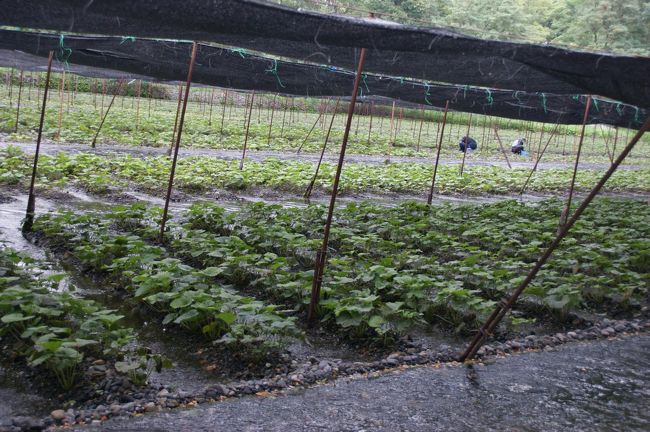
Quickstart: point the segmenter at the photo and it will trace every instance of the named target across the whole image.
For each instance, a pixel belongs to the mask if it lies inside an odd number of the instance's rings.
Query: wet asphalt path
[[[109,421],[97,430],[112,431],[450,431],[649,431],[650,424],[650,334],[617,340],[565,345],[556,351],[521,354],[498,360],[493,364],[471,368],[463,366],[421,367],[393,372],[374,378],[345,379],[329,384],[276,397],[247,397],[204,406],[189,410],[179,410]]]

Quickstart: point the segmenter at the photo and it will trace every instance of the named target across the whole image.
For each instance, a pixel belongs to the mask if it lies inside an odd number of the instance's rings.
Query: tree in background
[[[650,0],[278,0],[277,2],[285,5],[319,11],[364,17],[368,17],[368,11],[379,13],[385,19],[410,24],[454,28],[463,33],[482,38],[543,42],[574,47],[646,55],[650,55]]]

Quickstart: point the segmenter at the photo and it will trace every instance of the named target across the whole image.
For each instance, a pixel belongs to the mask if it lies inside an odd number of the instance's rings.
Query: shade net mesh
[[[577,51],[542,45],[485,40],[459,34],[451,30],[413,27],[379,20],[336,16],[296,10],[278,5],[252,0],[93,0],[4,0],[0,9],[0,24],[27,28],[46,29],[85,34],[122,35],[206,41],[241,47],[277,55],[350,69],[354,69],[360,46],[370,49],[364,70],[374,73],[447,83],[557,94],[594,94],[645,108],[650,107],[650,58]]]
[[[108,78],[151,79],[161,81],[181,81],[187,73],[191,43],[184,42],[123,37],[99,37],[62,35],[6,30],[0,30],[0,66],[32,70],[44,70],[48,52],[52,50],[59,66],[79,75]],[[358,96],[365,98],[374,98],[378,104],[390,103],[390,99],[405,103],[441,108],[448,101],[451,110],[550,123],[575,124],[582,121],[588,96],[578,95],[536,93],[431,83],[363,73]],[[354,80],[354,72],[334,67],[285,61],[250,53],[246,50],[199,44],[193,78],[194,83],[240,90],[251,90],[309,97],[324,97],[349,96]],[[646,110],[625,104],[593,97],[588,122],[635,128],[649,115]]]

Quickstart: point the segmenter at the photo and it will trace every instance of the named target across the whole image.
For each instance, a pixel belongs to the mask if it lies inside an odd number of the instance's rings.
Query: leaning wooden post
[[[466,137],[467,138],[465,142],[463,156],[462,162],[460,170],[460,175],[463,176],[464,167],[465,163],[466,155],[468,150],[470,137],[469,138],[471,123],[472,117],[472,113],[470,113]]]
[[[318,118],[316,120],[310,129],[310,130],[299,147],[297,151],[297,154],[299,154],[313,131],[329,105],[329,99],[328,99],[325,106],[325,110],[321,111]]]
[[[560,221],[560,227],[565,225],[567,219],[570,211],[571,203],[573,195],[578,168],[580,157],[586,126],[588,119],[591,102],[591,96],[588,96],[587,101],[585,108],[582,126],[577,151],[574,167],[569,193],[566,206],[561,216]]]
[[[163,242],[166,223],[173,184],[176,166],[182,133],[185,115],[190,92],[193,69],[196,57],[197,47],[197,43],[193,42],[190,62],[188,70],[185,93],[181,114],[178,127],[178,133],[176,137],[176,143],[174,149],[172,163],[163,213],[161,224],[159,241]]]
[[[512,169],[511,163],[510,162],[506,151],[504,147],[501,139],[498,133],[498,125],[494,123],[494,132],[500,147],[501,151],[503,154],[506,160],[507,164],[510,169]],[[534,165],[537,166],[537,164]]]
[[[424,107],[421,107],[421,116],[419,129],[417,142],[416,149],[417,152],[420,152],[420,146],[422,131],[424,120]]]
[[[26,213],[26,217],[22,229],[26,232],[31,231],[33,224],[35,212],[35,194],[34,196],[35,179],[37,170],[44,120],[48,95],[48,91],[52,65],[53,51],[49,51],[48,62],[45,85],[41,112],[34,159],[32,173],[29,190]]]
[[[59,103],[58,124],[58,128],[56,136],[56,140],[60,140],[60,136],[62,124],[62,116],[64,101],[64,97],[65,75],[65,69],[64,69],[60,80],[59,95]]]
[[[23,80],[23,71],[21,68],[20,72],[19,81],[19,87],[17,103],[16,118],[14,132],[18,132],[19,116],[21,103],[21,99]]]
[[[370,145],[371,134],[372,130],[373,116],[373,103],[371,102],[369,106],[369,118],[370,116],[369,123],[369,129],[368,134],[367,145]]]
[[[449,102],[447,99],[445,106],[440,134],[436,156],[431,186],[427,202],[428,206],[432,204],[432,201],[437,172],[442,144],[446,122],[449,104]]]
[[[316,310],[319,299],[327,253],[329,238],[340,178],[344,161],[346,149],[358,93],[361,76],[366,55],[366,48],[362,48],[361,50],[351,98],[348,108],[347,119],[336,172],[332,188],[332,193],[325,225],[322,246],[317,253],[315,264],[310,303],[308,311],[308,322],[312,325],[316,317]]]
[[[551,141],[553,137],[559,126],[559,123],[557,123],[554,130],[551,133],[551,135],[548,140],[535,162],[535,163],[519,193],[520,196],[522,196],[533,174],[536,170],[539,163]]]
[[[332,128],[335,118],[338,107],[339,107],[340,97],[337,100],[336,104],[329,126],[317,165],[315,172],[308,186],[304,195],[304,198],[308,200],[309,199],[316,181],[322,161],[329,139]]]
[[[252,91],[250,99],[250,105],[247,120],[245,136],[245,140],[244,142],[242,156],[239,167],[240,170],[243,170],[244,162],[246,153],[247,145],[249,134],[250,123],[253,112],[254,100],[255,95],[255,91]]]
[[[394,117],[395,111],[396,101],[393,101],[392,104],[391,117],[390,121],[389,142],[389,154],[390,154],[393,143],[393,131]]]
[[[169,149],[168,148],[167,155],[169,156],[171,155],[175,142],[176,138],[176,134],[178,123],[181,108],[181,104],[183,97],[183,92],[182,83],[179,84],[178,93],[177,108],[176,113],[173,131]]]
[[[118,87],[111,100],[102,118],[99,126],[93,138],[91,145],[92,149],[96,147],[96,143],[98,136],[107,117],[118,93],[120,93],[124,82],[124,80],[120,80]]]
[[[272,101],[270,117],[269,128],[267,142],[267,146],[270,147],[271,143],[272,134],[272,130],[274,115],[277,96],[277,94],[275,94]]]
[[[556,237],[537,261],[524,279],[509,298],[505,298],[500,301],[495,310],[481,327],[467,349],[459,356],[459,361],[463,361],[472,360],[489,335],[492,335],[495,328],[515,303],[519,297],[528,286],[567,234],[571,228],[600,191],[604,185],[636,145],[646,131],[650,130],[650,118],[648,118],[633,138],[580,205],[565,225],[561,227]]]
[[[212,126],[212,122],[213,104],[215,91],[214,87],[211,91],[211,93],[209,105],[209,124],[208,124],[211,129]]]
[[[221,120],[220,129],[220,134],[222,137],[223,133],[223,129],[225,118],[225,114],[227,102],[228,90],[225,90],[224,94],[223,103]]]

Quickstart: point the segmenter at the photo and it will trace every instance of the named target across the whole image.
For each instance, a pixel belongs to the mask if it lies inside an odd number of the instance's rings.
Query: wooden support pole
[[[329,98],[328,99],[325,106],[325,110],[320,113],[318,118],[316,120],[305,137],[303,141],[297,150],[297,154],[299,154],[313,131],[321,118],[326,111],[330,101]],[[337,106],[338,108],[338,103]],[[335,112],[336,114],[336,109]]]
[[[21,68],[19,78],[19,86],[17,104],[16,116],[14,132],[18,132],[19,117],[21,104],[21,100],[23,81],[23,71]]]
[[[167,156],[171,156],[174,146],[176,138],[176,135],[178,124],[181,108],[181,103],[183,99],[183,92],[182,83],[180,83],[178,89],[178,94],[177,107],[174,125],[172,137],[170,142],[170,146],[167,152]]]
[[[571,205],[579,163],[582,146],[583,143],[586,126],[588,119],[591,103],[591,96],[588,96],[587,101],[585,108],[582,126],[575,161],[573,173],[568,197],[566,206],[560,218],[560,228],[565,224],[571,209]]]
[[[33,164],[28,197],[25,221],[22,228],[24,232],[28,232],[32,230],[35,213],[35,199],[34,190],[41,142],[48,95],[48,91],[50,79],[53,54],[53,51],[50,51],[48,57],[48,62],[43,99],[41,110],[36,146]]]
[[[604,185],[636,145],[646,131],[650,130],[650,118],[648,118],[619,156],[594,187],[565,225],[562,226],[556,237],[553,241],[537,261],[524,279],[510,296],[501,300],[495,310],[481,327],[472,341],[465,351],[460,356],[458,360],[462,362],[473,359],[476,354],[487,338],[493,334],[494,330],[505,315],[510,310],[517,300],[560,244],[566,236],[571,228],[580,217],[596,196],[602,189]]]
[[[394,120],[396,101],[393,101],[392,104],[391,117],[390,122],[389,141],[388,154],[390,155],[393,144],[393,130]]]
[[[223,106],[221,119],[220,130],[220,135],[223,135],[223,128],[224,124],[226,107],[227,103],[228,90],[226,90],[224,91],[223,100]]]
[[[437,172],[442,144],[446,122],[449,105],[449,101],[447,99],[445,106],[442,123],[438,144],[434,169],[431,186],[427,202],[428,206],[432,204],[432,201]]]
[[[420,152],[420,146],[422,131],[424,120],[424,107],[421,107],[421,115],[419,129],[417,142],[416,147],[416,151],[419,152]]]
[[[189,97],[192,78],[193,69],[196,57],[197,47],[197,43],[193,42],[190,62],[188,70],[184,100],[178,128],[178,133],[176,139],[176,144],[174,148],[173,157],[165,202],[161,224],[159,241],[162,243],[164,239],[164,235],[169,206],[172,190],[176,166],[181,139],[187,105]]]
[[[58,128],[56,136],[56,140],[60,140],[60,136],[62,124],[62,116],[64,101],[64,90],[66,73],[64,69],[60,79],[59,94],[59,103],[58,124]]]
[[[373,108],[374,106],[372,102],[371,102],[369,106],[369,127],[367,143],[368,147],[370,144],[371,134],[372,130],[373,118]]]
[[[96,147],[96,143],[98,136],[107,117],[118,93],[120,92],[124,82],[124,80],[120,80],[117,90],[114,94],[102,118],[99,126],[95,134],[91,143],[91,147],[94,148]]]
[[[336,104],[326,135],[324,143],[322,147],[320,155],[315,172],[305,192],[304,197],[305,199],[309,200],[318,175],[329,139],[332,128],[338,107],[339,107],[340,97],[337,100]]]
[[[267,147],[271,146],[272,133],[272,129],[274,116],[275,108],[276,104],[277,94],[275,94],[272,101],[270,116],[269,128],[267,142]]]
[[[520,197],[523,194],[533,174],[536,170],[539,163],[551,141],[553,137],[559,126],[559,123],[557,123],[554,130],[551,132],[551,136],[549,137],[547,142],[535,162],[535,163],[519,193]]]
[[[460,169],[460,175],[463,176],[465,162],[466,156],[469,146],[471,121],[472,119],[472,113],[470,113],[468,124],[466,137],[466,141],[464,147],[463,157]]]
[[[495,137],[497,138],[501,151],[503,154],[506,160],[507,164],[510,169],[512,169],[512,167],[505,149],[498,133],[498,127],[495,123],[494,125],[494,129]]]
[[[252,91],[250,99],[250,105],[247,120],[245,136],[245,140],[244,142],[242,156],[239,167],[240,170],[243,170],[244,162],[246,153],[247,145],[249,134],[250,123],[253,112],[254,100],[255,95],[255,91]]]
[[[212,126],[212,120],[213,106],[215,90],[214,87],[211,91],[211,94],[209,104],[209,120],[208,124],[211,129]]]
[[[104,79],[102,79],[102,92],[101,103],[100,118],[103,118],[104,116],[104,100],[106,93],[107,89],[106,88],[106,80]]]
[[[361,48],[361,50],[351,98],[348,108],[347,119],[336,172],[332,188],[332,192],[326,221],[324,229],[323,240],[322,246],[317,253],[311,293],[311,298],[308,313],[308,322],[313,324],[316,318],[317,312],[316,308],[318,304],[326,260],[329,238],[340,178],[345,157],[345,154],[355,107],[361,76],[366,55],[366,48]]]
[[[136,117],[135,121],[136,125],[136,131],[139,130],[139,122],[140,106],[141,86],[142,82],[139,79],[136,84]]]

